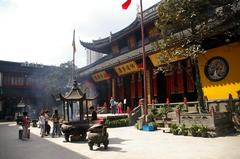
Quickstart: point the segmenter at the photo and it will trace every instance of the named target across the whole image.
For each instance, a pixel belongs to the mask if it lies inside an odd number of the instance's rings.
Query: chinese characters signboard
[[[96,82],[100,82],[101,81],[110,79],[110,75],[105,71],[101,71],[101,72],[96,73],[92,75],[92,79]]]
[[[117,73],[119,76],[128,74],[133,72],[137,72],[141,70],[140,69],[136,63],[135,61],[132,61],[121,65],[119,65],[115,67],[114,68]]]

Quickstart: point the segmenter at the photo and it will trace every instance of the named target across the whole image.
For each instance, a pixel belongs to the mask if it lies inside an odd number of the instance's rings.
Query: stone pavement
[[[153,159],[157,158],[176,159],[240,159],[240,135],[238,134],[229,136],[213,138],[205,138],[186,136],[175,136],[169,133],[164,133],[160,130],[152,132],[139,131],[135,127],[131,126],[132,127],[108,128],[109,138],[109,146],[108,150],[104,150],[103,145],[99,148],[95,145],[93,151],[90,151],[87,142],[81,142],[69,143],[65,142],[63,137],[58,138],[54,138],[48,137],[42,138],[42,140],[47,140],[68,149],[92,159],[109,159],[107,158],[116,159]],[[31,133],[38,135],[40,138],[40,128],[31,128]]]

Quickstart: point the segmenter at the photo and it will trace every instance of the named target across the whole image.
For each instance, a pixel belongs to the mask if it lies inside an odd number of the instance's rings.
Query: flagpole
[[[72,78],[71,76],[72,80],[72,85],[74,81],[75,67],[75,54],[76,50],[75,41],[75,30],[74,28],[73,35],[73,39],[72,43],[73,51],[73,55],[72,68]]]
[[[72,70],[72,84],[74,80],[75,64],[75,53],[73,51],[73,57]]]
[[[144,110],[144,115],[145,117],[148,113],[147,98],[147,86],[146,71],[147,68],[146,63],[145,51],[144,38],[144,20],[143,13],[142,0],[140,0],[140,7],[141,23],[141,37],[142,41],[141,39],[142,47],[142,52],[143,68],[143,72],[144,88],[144,104],[143,102]]]

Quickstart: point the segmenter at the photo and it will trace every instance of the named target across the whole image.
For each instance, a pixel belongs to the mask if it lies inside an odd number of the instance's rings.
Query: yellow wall
[[[198,58],[200,74],[204,95],[208,97],[208,99],[221,99],[228,98],[228,94],[231,93],[233,97],[234,98],[238,98],[237,93],[240,89],[240,42],[230,44],[220,47],[209,50],[203,55],[202,55]],[[208,60],[215,56],[220,56],[224,58],[228,63],[229,67],[229,71],[227,75],[223,80],[215,82],[209,80],[206,76],[204,72],[204,68]]]

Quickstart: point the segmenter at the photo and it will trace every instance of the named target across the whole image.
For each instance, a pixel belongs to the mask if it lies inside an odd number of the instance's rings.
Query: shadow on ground
[[[113,138],[109,138],[109,143],[112,144],[123,144],[123,142],[128,141],[130,141],[125,139],[119,138],[115,138],[117,137]]]
[[[83,155],[75,152],[53,143],[47,140],[44,140],[40,137],[36,135],[32,134],[29,140],[22,140],[18,139],[18,126],[9,126],[6,124],[2,125],[0,125],[0,148],[1,146],[0,153],[0,158],[3,159],[8,159],[6,158],[13,159],[19,158],[30,159],[41,159],[45,158],[58,159],[62,158],[71,159],[89,159],[89,157]]]
[[[99,147],[96,148],[92,150],[94,151],[100,151],[111,152],[113,151],[118,152],[125,153],[128,151],[122,151],[122,148],[119,147],[109,146],[108,149],[105,150],[103,146]]]

